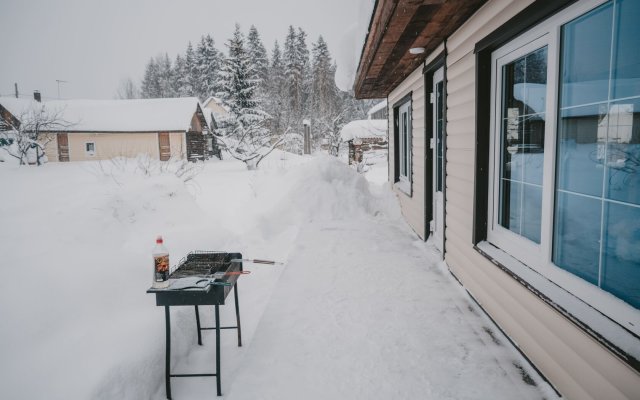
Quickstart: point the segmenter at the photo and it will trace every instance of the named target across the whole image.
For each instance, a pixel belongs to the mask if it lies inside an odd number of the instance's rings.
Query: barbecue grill
[[[216,376],[217,395],[221,397],[220,344],[220,329],[236,329],[238,337],[238,346],[242,345],[237,281],[239,276],[244,273],[242,266],[242,254],[234,253],[203,251],[193,251],[181,260],[177,266],[169,276],[169,286],[165,288],[151,288],[146,291],[156,295],[156,306],[165,306],[166,344],[165,375],[166,393],[167,399],[171,399],[171,377],[191,377]],[[216,330],[216,373],[171,374],[170,358],[171,350],[171,335],[170,306],[194,306],[195,310],[198,344],[202,345],[201,334],[203,330]],[[219,306],[225,304],[225,299],[234,288],[234,294],[236,317],[236,326],[220,327]],[[213,305],[215,310],[215,327],[201,327],[198,305]]]

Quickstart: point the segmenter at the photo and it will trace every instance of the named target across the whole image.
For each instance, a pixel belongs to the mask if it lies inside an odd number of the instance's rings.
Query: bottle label
[[[169,255],[161,255],[159,256],[154,256],[155,274],[155,282],[163,282],[169,279]]]

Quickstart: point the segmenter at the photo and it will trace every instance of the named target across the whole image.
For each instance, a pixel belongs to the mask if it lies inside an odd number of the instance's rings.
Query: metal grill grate
[[[175,279],[198,276],[206,277],[211,276],[218,272],[224,272],[228,271],[232,263],[241,260],[236,260],[232,259],[230,253],[205,251],[193,251],[181,260],[170,275],[170,279]]]

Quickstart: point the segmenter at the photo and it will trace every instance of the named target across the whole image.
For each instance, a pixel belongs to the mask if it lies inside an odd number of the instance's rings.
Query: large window
[[[524,263],[531,266],[591,304],[594,297],[582,290],[584,284],[574,282],[576,276],[611,293],[636,308],[640,308],[640,22],[640,0],[613,0],[608,2],[589,0],[563,11],[492,53],[492,101],[489,220],[486,239]],[[557,274],[558,268],[571,274]]]

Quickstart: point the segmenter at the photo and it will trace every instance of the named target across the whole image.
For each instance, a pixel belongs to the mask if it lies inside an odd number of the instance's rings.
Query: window
[[[85,143],[85,151],[88,156],[94,156],[95,154],[95,143],[93,142],[89,142]]]
[[[395,176],[396,186],[406,194],[411,195],[411,174],[412,170],[411,155],[412,150],[411,139],[412,132],[411,109],[411,93],[403,99],[394,107],[395,121],[395,154]]]
[[[608,315],[609,300],[594,288],[584,284],[584,280],[640,309],[640,27],[635,16],[640,15],[640,2],[632,0],[588,1],[576,3],[491,53],[491,124],[487,240]]]

